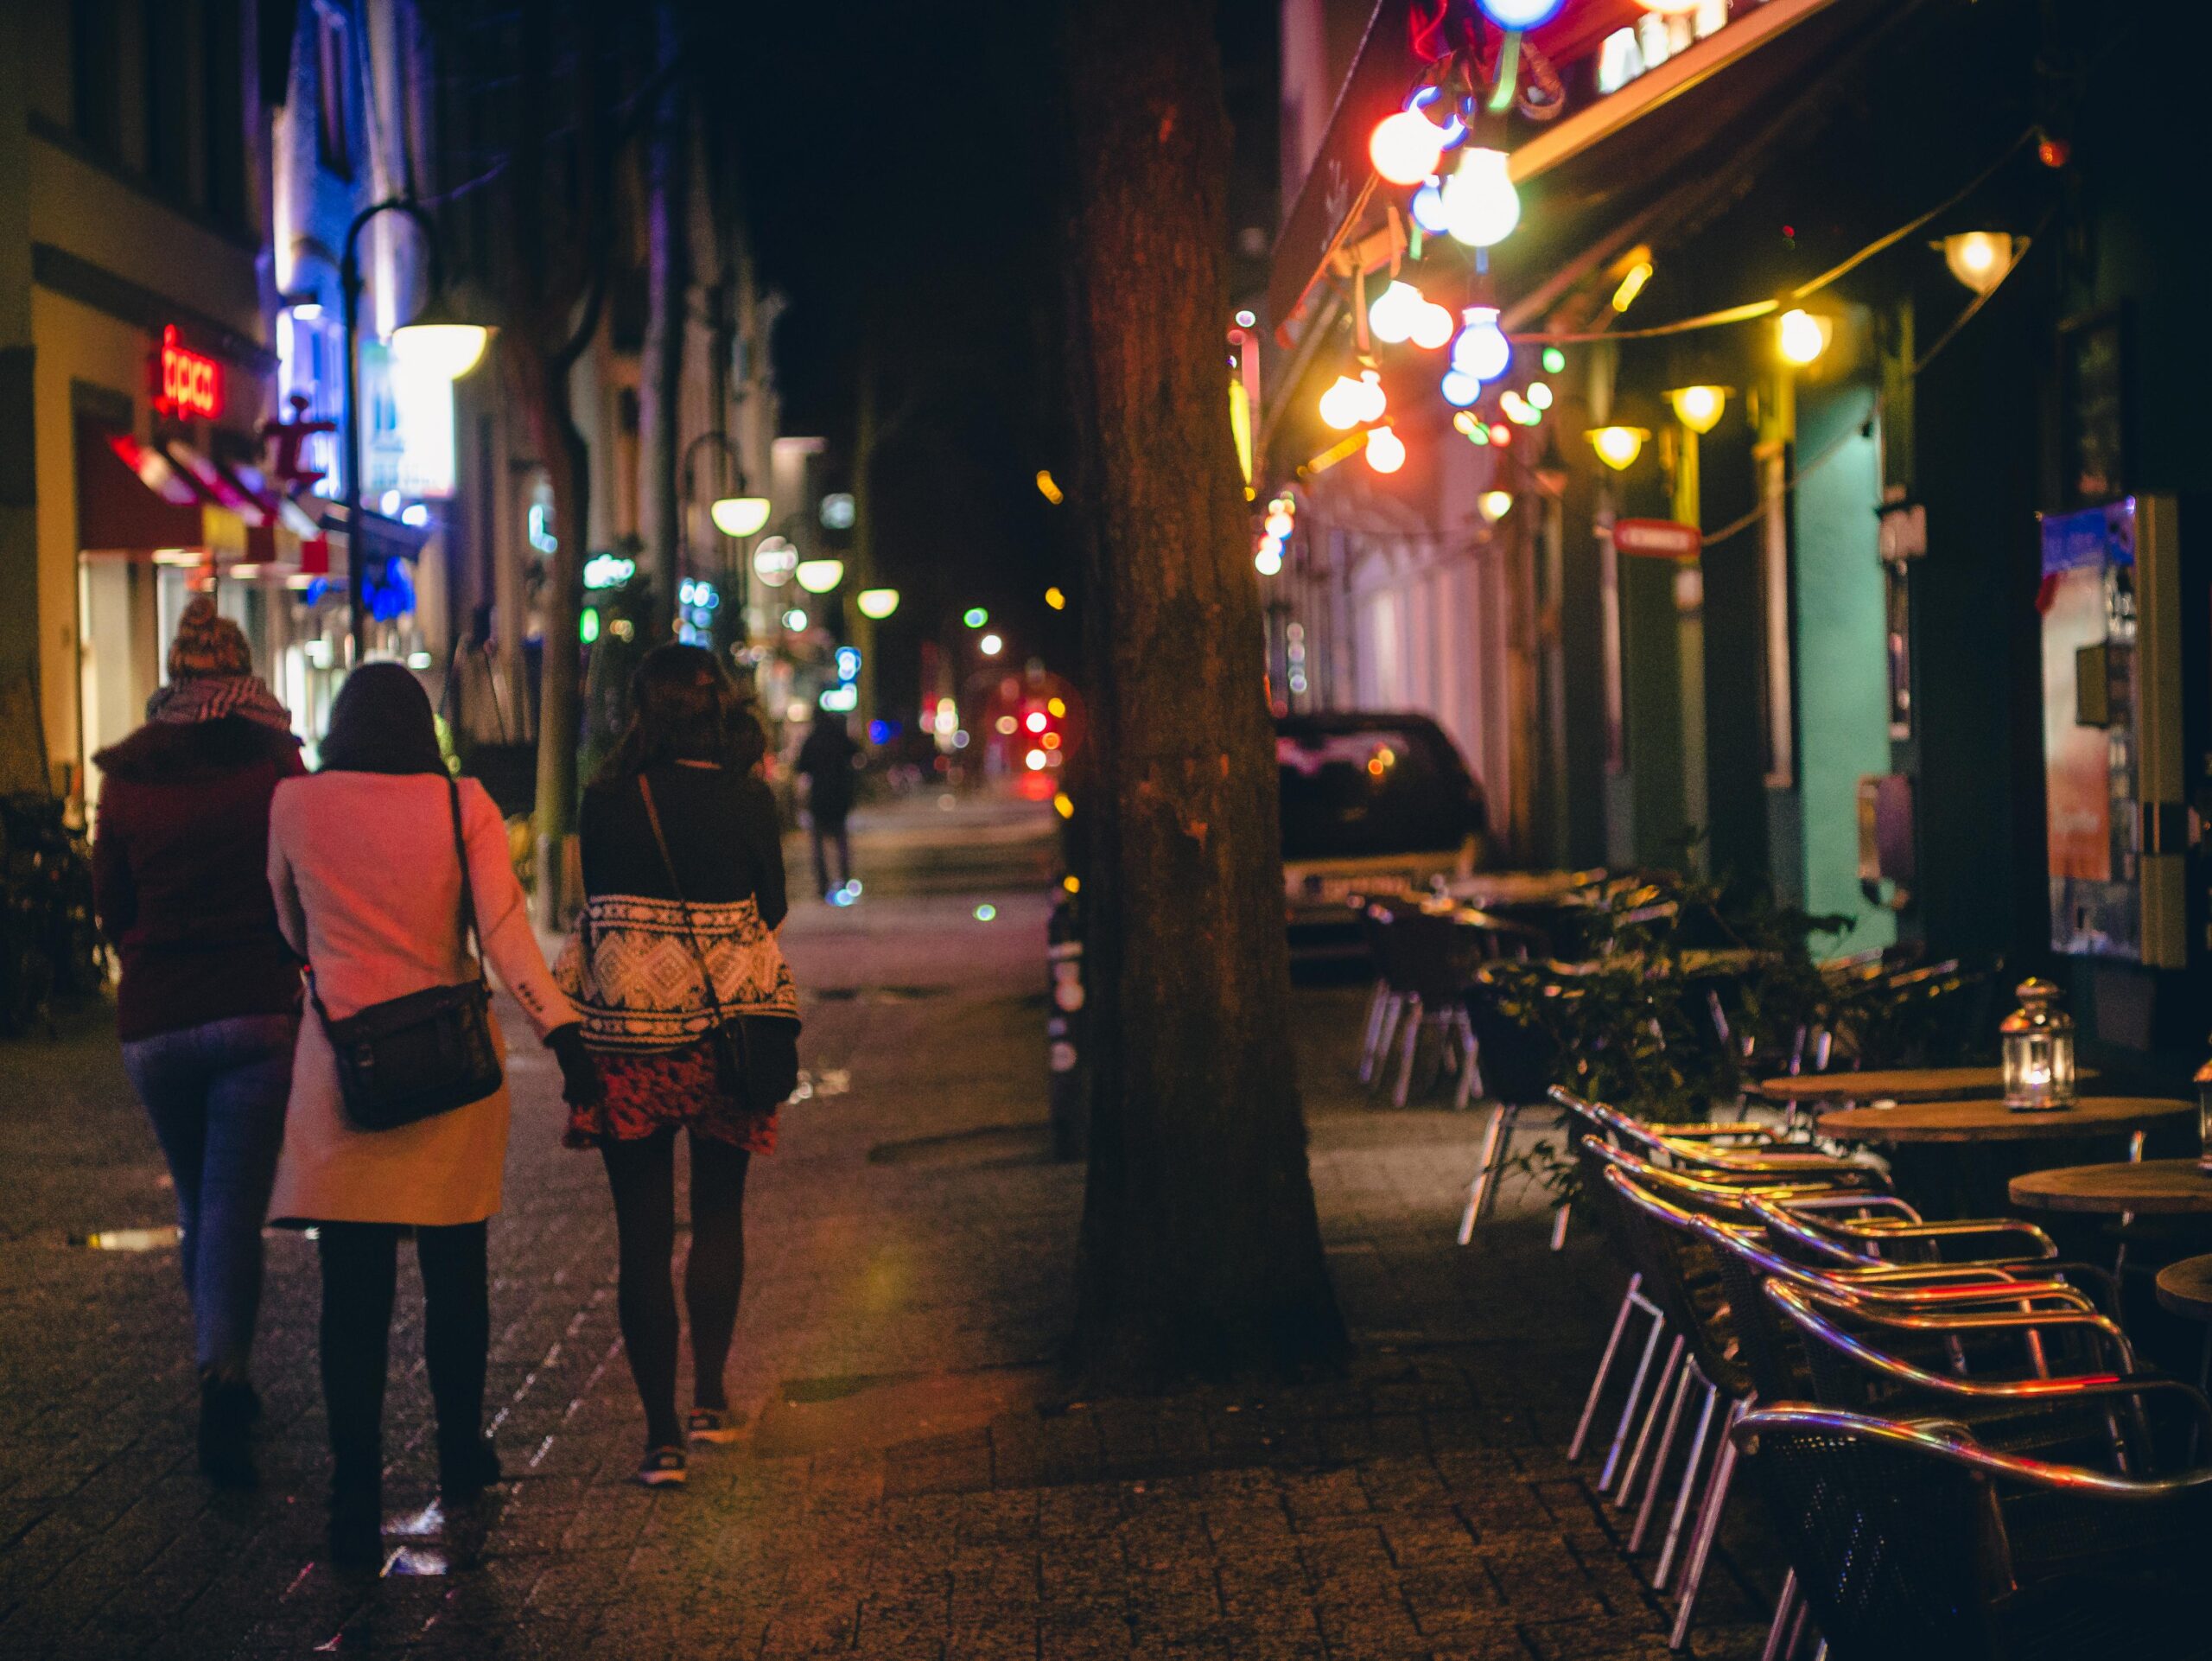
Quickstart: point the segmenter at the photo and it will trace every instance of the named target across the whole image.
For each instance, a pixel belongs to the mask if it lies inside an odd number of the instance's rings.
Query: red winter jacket
[[[270,800],[279,780],[304,773],[296,740],[239,717],[191,723],[151,722],[93,758],[104,774],[93,856],[97,910],[103,931],[120,949],[118,1028],[124,1042],[236,1016],[292,1012],[301,1002],[300,963],[279,932],[266,869]]]

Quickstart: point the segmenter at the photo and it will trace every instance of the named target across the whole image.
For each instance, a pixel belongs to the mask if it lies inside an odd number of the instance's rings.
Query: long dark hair
[[[633,674],[629,689],[631,718],[621,740],[594,775],[594,786],[620,783],[660,763],[679,760],[711,762],[741,774],[758,764],[766,751],[766,735],[750,703],[717,654],[700,646],[668,641],[649,651]]]
[[[415,674],[396,662],[378,661],[363,665],[348,674],[332,708],[328,730],[320,748],[320,770],[448,775],[429,698]]]

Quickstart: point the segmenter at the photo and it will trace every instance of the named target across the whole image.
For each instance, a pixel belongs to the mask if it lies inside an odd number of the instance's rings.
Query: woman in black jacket
[[[742,1284],[744,1187],[751,1155],[774,1151],[777,1111],[751,1109],[724,1093],[711,1035],[716,1021],[742,1015],[798,1018],[797,997],[774,935],[786,912],[779,821],[770,790],[753,772],[766,748],[763,733],[719,659],[703,648],[668,643],[650,652],[632,678],[631,727],[584,795],[580,826],[586,912],[556,972],[579,1008],[605,1085],[604,1100],[572,1111],[566,1143],[600,1149],[613,1193],[620,1243],[619,1318],[646,1418],[645,1454],[637,1478],[650,1486],[683,1482],[686,1443],[734,1441],[743,1421],[728,1404],[723,1377]],[[679,1130],[690,1144],[692,1239],[684,1283],[694,1365],[694,1404],[685,1422],[677,1419],[677,1314],[671,1271],[674,1233],[673,1148]]]

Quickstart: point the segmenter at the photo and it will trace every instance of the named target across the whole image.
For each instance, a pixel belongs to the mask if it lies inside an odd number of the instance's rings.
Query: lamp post
[[[347,508],[349,612],[348,628],[353,666],[365,658],[366,540],[359,364],[359,314],[362,287],[358,250],[360,233],[377,215],[394,211],[406,214],[420,229],[428,251],[430,302],[415,320],[394,331],[394,346],[404,352],[402,336],[418,336],[426,355],[435,353],[437,370],[451,381],[467,374],[480,359],[489,331],[485,327],[447,315],[440,309],[442,272],[435,226],[420,205],[409,197],[393,197],[364,208],[350,223],[343,242],[340,265],[346,379],[346,499]]]
[[[680,468],[683,507],[682,534],[687,562],[690,507],[694,498],[694,457],[703,445],[716,445],[735,467],[735,494],[717,498],[710,504],[710,516],[718,532],[740,542],[760,532],[772,509],[767,498],[750,495],[741,454],[725,432],[716,429],[698,435],[684,448]],[[751,588],[750,574],[741,557],[738,562],[740,616],[743,618]]]

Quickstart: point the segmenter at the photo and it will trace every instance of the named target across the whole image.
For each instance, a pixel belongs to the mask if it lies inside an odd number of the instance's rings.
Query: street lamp
[[[452,315],[442,301],[442,270],[435,225],[421,206],[408,197],[393,197],[365,207],[352,220],[343,240],[340,264],[345,356],[349,614],[348,628],[353,663],[357,666],[365,659],[366,544],[359,367],[359,314],[362,287],[358,247],[360,232],[377,215],[395,210],[408,216],[421,231],[428,253],[430,302],[416,319],[393,331],[394,355],[406,366],[452,380],[468,373],[482,358],[489,329]]]

